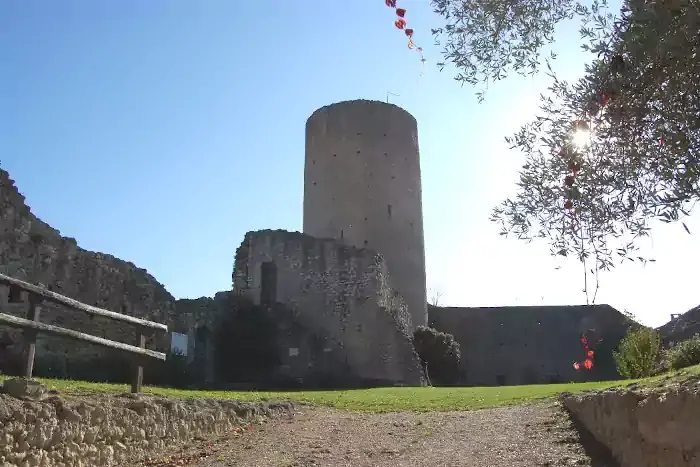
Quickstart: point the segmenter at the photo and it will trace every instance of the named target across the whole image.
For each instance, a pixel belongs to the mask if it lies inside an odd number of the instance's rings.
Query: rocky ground
[[[326,408],[298,407],[295,417],[279,419],[261,426],[254,426],[240,434],[202,441],[180,451],[170,458],[139,464],[163,467],[186,465],[201,467],[245,466],[249,467],[384,466],[398,467],[403,466],[555,467],[566,466],[612,467],[616,464],[602,459],[592,459],[584,449],[576,432],[558,403],[548,402],[514,407],[450,413],[403,413],[369,414],[351,413]]]

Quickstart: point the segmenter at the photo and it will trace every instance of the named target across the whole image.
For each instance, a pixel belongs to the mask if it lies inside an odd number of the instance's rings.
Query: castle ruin
[[[307,121],[304,184],[303,233],[272,230],[248,232],[236,252],[231,289],[210,298],[175,300],[165,287],[144,270],[112,256],[80,249],[74,239],[66,238],[33,214],[7,173],[0,168],[0,272],[47,287],[85,303],[168,324],[172,338],[148,344],[164,351],[173,350],[176,340],[191,364],[202,371],[201,384],[228,382],[217,369],[214,331],[235,311],[232,303],[239,298],[251,302],[277,326],[276,344],[279,362],[272,374],[310,386],[324,378],[344,378],[354,385],[422,385],[425,377],[411,341],[414,326],[429,324],[442,332],[454,334],[462,349],[461,384],[485,385],[539,383],[584,379],[611,379],[617,377],[610,351],[600,353],[595,373],[576,373],[570,363],[579,357],[578,336],[594,327],[612,350],[630,323],[610,306],[562,307],[449,308],[427,307],[420,168],[416,120],[407,111],[388,103],[360,100],[334,104],[315,111]],[[76,346],[41,335],[37,344],[37,374],[41,377],[42,367],[63,368],[75,378],[79,360],[94,362],[84,379],[101,379],[95,372],[105,370],[103,349]],[[136,338],[115,322],[77,315],[67,315],[48,307],[42,314],[42,321],[127,343]],[[16,331],[0,327],[0,358],[22,343]]]
[[[306,150],[304,182],[303,232],[317,238],[331,238],[342,243],[379,252],[386,261],[391,273],[391,281],[405,301],[414,326],[427,325],[427,305],[420,160],[416,119],[398,106],[375,101],[358,100],[339,103],[324,107],[313,113],[306,123]]]
[[[422,384],[422,372],[411,342],[412,330],[418,325],[427,325],[427,309],[420,170],[416,120],[406,111],[394,105],[374,101],[356,100],[326,106],[313,113],[306,123],[306,152],[304,178],[303,234],[275,231],[248,233],[237,255],[233,285],[234,293],[245,296],[258,305],[284,304],[305,328],[324,336],[324,352],[338,354],[336,362],[365,381],[383,381],[390,384]],[[302,361],[312,360],[300,355],[300,347],[289,347],[287,356]],[[282,366],[289,371],[297,366],[289,363]]]

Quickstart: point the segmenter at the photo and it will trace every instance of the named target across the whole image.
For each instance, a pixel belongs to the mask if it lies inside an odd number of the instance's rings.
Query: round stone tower
[[[357,100],[338,103],[323,107],[314,112],[306,122],[306,140],[303,227],[304,233],[320,238],[334,238],[347,244],[378,251],[386,260],[393,285],[405,300],[414,326],[427,325],[427,305],[421,179],[416,119],[406,111],[395,105],[377,101]]]

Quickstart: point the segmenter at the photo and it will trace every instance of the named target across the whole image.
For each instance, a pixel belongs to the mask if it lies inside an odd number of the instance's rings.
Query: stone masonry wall
[[[147,271],[111,255],[88,251],[79,247],[75,239],[61,236],[60,232],[42,221],[33,214],[7,172],[0,168],[0,272],[33,283],[41,283],[56,292],[90,305],[128,314],[167,324],[172,331],[187,333],[202,319],[196,309],[188,309],[186,304],[176,313],[174,297]],[[127,343],[136,343],[136,333],[133,327],[98,317],[90,318],[85,314],[68,310],[62,307],[47,305],[42,310],[41,321]],[[37,358],[51,353],[53,359],[65,357],[72,360],[103,355],[103,349],[57,338],[39,335]],[[0,326],[0,350],[16,350],[21,341],[18,331]],[[162,334],[158,341],[149,338],[148,347],[166,351],[169,344],[168,336]],[[5,312],[21,316],[27,311],[21,306],[10,306]]]
[[[453,334],[461,347],[461,367],[464,377],[463,383],[471,385],[499,385],[532,384],[586,380],[606,380],[619,378],[612,356],[612,350],[616,348],[631,323],[620,313],[608,305],[588,306],[563,306],[476,308],[461,308],[429,307],[429,324],[439,331]],[[575,371],[572,362],[584,360],[584,351],[580,342],[581,335],[590,329],[594,330],[597,341],[595,366],[592,372]]]
[[[237,252],[234,274],[234,291],[260,305],[261,293],[272,294],[274,301],[284,306],[304,328],[315,331],[327,341],[323,345],[331,351],[340,352],[344,355],[348,368],[362,379],[391,381],[396,384],[417,385],[422,384],[422,371],[411,341],[411,318],[401,298],[391,287],[387,268],[381,256],[369,250],[345,246],[328,239],[319,239],[296,232],[266,230],[248,233]],[[276,270],[275,291],[263,291],[262,265],[266,262],[273,263]],[[295,357],[296,353],[291,349],[288,356]]]
[[[187,335],[188,348],[187,353],[187,362],[194,363],[202,373],[202,382],[209,383],[214,382],[216,377],[215,364],[215,353],[214,332],[226,314],[232,312],[231,291],[217,292],[213,298],[207,297],[201,297],[197,299],[180,299],[175,302],[175,317],[170,319],[172,331]]]
[[[561,401],[574,420],[584,427],[595,439],[609,450],[621,467],[700,467],[700,377],[691,375],[676,381],[666,382],[659,387],[649,388],[637,385],[602,391],[562,395]]]
[[[390,269],[393,288],[399,291],[410,312],[414,326],[425,325],[427,321],[426,279],[420,160],[417,121],[409,112],[395,105],[380,101],[352,100],[325,106],[315,111],[306,122],[304,181],[303,232],[318,238],[332,238],[342,243],[360,248],[368,248],[381,254]]]
[[[666,346],[671,343],[675,343],[692,338],[695,334],[700,334],[700,306],[691,309],[680,316],[659,327],[657,330],[660,334]]]
[[[4,388],[0,386],[0,467],[54,466],[58,467],[91,466],[95,467],[156,465],[147,458],[164,460],[157,465],[166,465],[165,461],[179,451],[179,447],[213,435],[226,435],[234,439],[245,432],[258,430],[258,426],[271,419],[294,414],[294,405],[288,402],[249,403],[230,400],[196,399],[180,400],[143,394],[138,396],[127,394],[62,395],[32,388],[32,397],[17,398],[1,392],[7,389],[8,381]],[[10,382],[14,388],[23,382],[15,380]],[[167,465],[183,465],[176,459]]]

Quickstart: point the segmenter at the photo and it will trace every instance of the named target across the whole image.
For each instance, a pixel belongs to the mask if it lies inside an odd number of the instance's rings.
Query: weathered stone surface
[[[33,214],[7,172],[0,168],[0,272],[32,283],[45,285],[51,290],[87,304],[167,324],[170,330],[189,335],[190,355],[194,355],[197,328],[210,328],[217,318],[210,313],[223,307],[200,306],[199,303],[225,300],[225,296],[203,299],[178,301],[149,273],[133,264],[110,255],[85,250],[79,247],[75,239],[63,237],[60,232],[42,221]],[[126,343],[136,343],[137,337],[134,327],[99,317],[89,317],[85,314],[48,304],[42,308],[41,321]],[[61,376],[66,369],[105,355],[105,351],[99,347],[84,345],[58,338],[39,335],[37,346],[37,367],[49,365],[53,375]],[[16,330],[0,328],[0,370],[15,371],[9,357],[18,355],[23,351],[21,333]],[[169,350],[169,336],[161,333],[157,336],[148,336],[147,347],[163,351]],[[26,311],[23,304],[9,304],[2,311],[22,317]]]
[[[630,325],[630,321],[622,314],[608,305],[586,306],[535,306],[466,308],[429,306],[429,324],[439,331],[453,334],[461,347],[461,367],[463,384],[476,385],[499,385],[534,384],[588,380],[606,380],[619,378],[612,355]],[[595,372],[577,372],[571,364],[584,358],[584,352],[580,342],[581,335],[589,330],[594,330],[596,354]]]
[[[410,385],[423,384],[422,371],[411,341],[411,318],[402,299],[392,287],[387,267],[381,256],[370,250],[346,246],[329,239],[319,239],[296,232],[266,230],[248,233],[237,252],[234,275],[234,293],[240,294],[257,304],[266,302],[282,304],[303,328],[314,331],[324,339],[320,344],[326,352],[341,355],[348,369],[363,379]],[[287,353],[287,366],[300,370],[314,363],[303,348],[290,348]],[[262,271],[265,267],[268,271],[266,279]]]
[[[23,378],[15,378],[11,379],[5,380],[0,390],[0,392],[15,398],[25,400],[40,400],[47,394],[48,390],[44,385],[36,381]]]
[[[420,159],[416,119],[403,108],[384,102],[361,99],[334,103],[318,109],[307,119],[304,176],[303,233],[318,238],[333,238],[341,243],[359,248],[369,248],[380,253],[391,271],[392,285],[401,295],[408,308],[414,326],[425,325],[427,321],[426,279]]]
[[[665,345],[682,341],[691,338],[695,335],[700,333],[700,306],[697,306],[684,313],[661,326],[657,330],[661,336]]]
[[[174,314],[174,299],[161,284],[143,269],[113,256],[84,250],[79,247],[74,239],[61,236],[60,232],[40,220],[32,213],[6,171],[0,170],[0,271],[11,276],[33,283],[41,283],[54,291],[88,304],[161,322],[169,322]],[[100,317],[90,318],[82,313],[73,312],[57,306],[47,305],[42,309],[41,320],[45,322],[128,343],[136,343],[135,329]],[[37,350],[38,358],[47,353],[74,359],[99,355],[101,349],[40,335]],[[10,350],[22,340],[16,337],[17,332],[2,330],[8,335],[1,339]],[[7,312],[21,316],[26,311],[22,305],[9,305]],[[166,336],[161,336],[158,347],[166,347]],[[151,339],[151,349],[155,342]]]
[[[214,331],[226,315],[232,311],[232,295],[230,291],[216,293],[214,297],[202,297],[195,299],[180,299],[175,302],[175,315],[170,322],[170,330],[176,332],[188,335],[188,348],[187,352],[188,360],[201,370],[201,383],[211,383],[215,381],[215,356]]]
[[[142,465],[138,460],[161,453],[165,449],[200,437],[240,430],[243,426],[262,423],[271,417],[294,414],[294,405],[288,402],[247,403],[229,400],[179,400],[143,395],[136,398],[107,394],[102,394],[98,397],[83,396],[79,397],[52,397],[42,402],[24,402],[6,395],[0,395],[0,467],[49,466],[63,467],[84,466]]]
[[[591,392],[577,395],[569,394],[562,396],[562,401],[567,410],[600,442],[610,450],[622,467],[700,467],[700,382],[696,376],[682,384],[656,389],[621,389]]]

